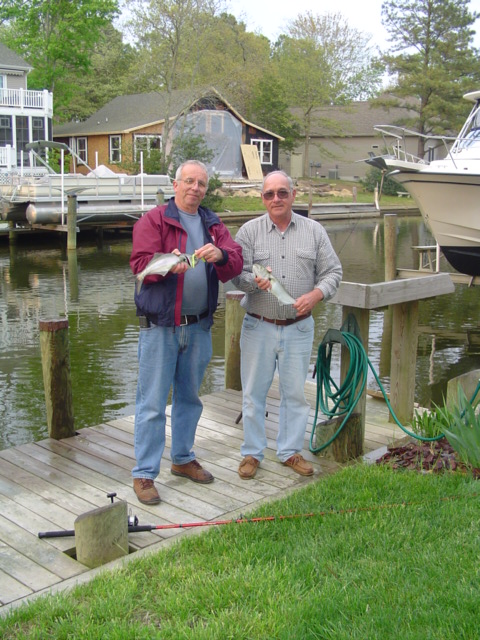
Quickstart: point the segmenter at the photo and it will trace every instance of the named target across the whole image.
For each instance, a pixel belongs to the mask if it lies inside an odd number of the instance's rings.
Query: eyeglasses
[[[286,189],[280,189],[277,191],[272,191],[274,190],[267,191],[262,194],[262,196],[265,200],[269,201],[274,199],[275,195],[280,199],[282,200],[287,199],[290,195],[291,193],[292,192]]]
[[[198,180],[190,177],[191,178],[181,179],[177,180],[179,181],[183,181],[188,186],[192,186],[195,184],[197,184],[199,188],[204,189],[208,188],[207,187],[207,183],[202,180]]]

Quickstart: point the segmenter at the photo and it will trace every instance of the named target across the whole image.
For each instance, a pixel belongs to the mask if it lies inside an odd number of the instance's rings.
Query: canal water
[[[94,238],[88,238],[82,231],[76,252],[66,252],[59,239],[40,235],[19,238],[17,245],[9,245],[5,237],[0,243],[0,449],[48,437],[38,327],[40,319],[67,316],[69,324],[69,343],[75,425],[77,429],[93,425],[134,413],[137,370],[137,346],[138,328],[133,300],[134,280],[129,268],[131,235],[105,236],[101,244]],[[480,368],[480,292],[479,288],[456,285],[454,294],[422,302],[419,306],[420,325],[416,381],[416,401],[425,406],[442,402],[448,380],[468,370]],[[345,281],[369,283],[384,281],[384,245],[383,218],[324,222],[343,265]],[[433,244],[432,238],[419,217],[399,217],[397,229],[397,267],[402,268],[418,268],[418,257],[412,246]],[[222,390],[224,383],[224,346],[225,290],[235,288],[229,283],[223,288],[213,330],[214,354],[203,384],[202,393]],[[370,320],[369,358],[387,392],[389,388],[388,371],[382,371],[382,337],[384,313],[373,312]],[[311,363],[312,374],[319,345],[327,329],[341,327],[341,308],[332,304],[322,304],[316,310],[316,333]],[[379,388],[370,370],[368,388]],[[338,376],[338,357],[332,363],[332,375]],[[442,270],[448,270],[448,265],[442,261]]]

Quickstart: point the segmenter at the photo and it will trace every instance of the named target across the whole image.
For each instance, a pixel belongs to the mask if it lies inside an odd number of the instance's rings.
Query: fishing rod
[[[156,524],[151,524],[139,525],[137,516],[130,516],[128,528],[128,533],[147,532],[159,530],[178,529],[186,529],[200,527],[206,527],[239,524],[247,524],[288,520],[295,519],[318,517],[323,517],[333,515],[341,515],[371,512],[382,510],[398,508],[403,508],[407,506],[420,506],[433,503],[430,501],[426,502],[424,501],[397,502],[396,503],[339,509],[332,508],[325,511],[285,515],[274,515],[249,518],[242,516],[236,519],[232,519],[205,521],[198,521],[182,523]],[[75,532],[71,530],[60,531],[40,532],[38,538],[48,538],[74,536]],[[474,493],[467,496],[456,495],[437,498],[440,501],[449,501],[467,497],[477,497],[480,493]]]

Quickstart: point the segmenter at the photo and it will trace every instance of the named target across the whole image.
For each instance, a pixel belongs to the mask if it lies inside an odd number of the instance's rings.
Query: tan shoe
[[[305,460],[301,454],[297,453],[282,463],[285,465],[290,467],[297,473],[303,476],[309,476],[313,475],[314,471],[313,467]]]
[[[171,474],[178,476],[185,477],[197,483],[207,484],[214,481],[213,475],[202,467],[197,460],[193,460],[188,463],[181,465],[172,464],[171,469]]]
[[[255,477],[260,461],[252,456],[248,454],[241,462],[239,466],[238,472],[239,476],[243,479],[252,479]]]
[[[161,500],[153,480],[145,478],[133,478],[133,485],[134,491],[139,501],[142,503],[150,505],[160,503]]]

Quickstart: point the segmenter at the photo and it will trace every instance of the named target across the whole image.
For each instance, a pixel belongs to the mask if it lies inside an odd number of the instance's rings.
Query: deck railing
[[[20,89],[4,89],[0,89],[0,107],[13,107],[23,109],[37,109],[42,110],[48,113],[53,111],[53,94],[47,90],[39,91]]]

